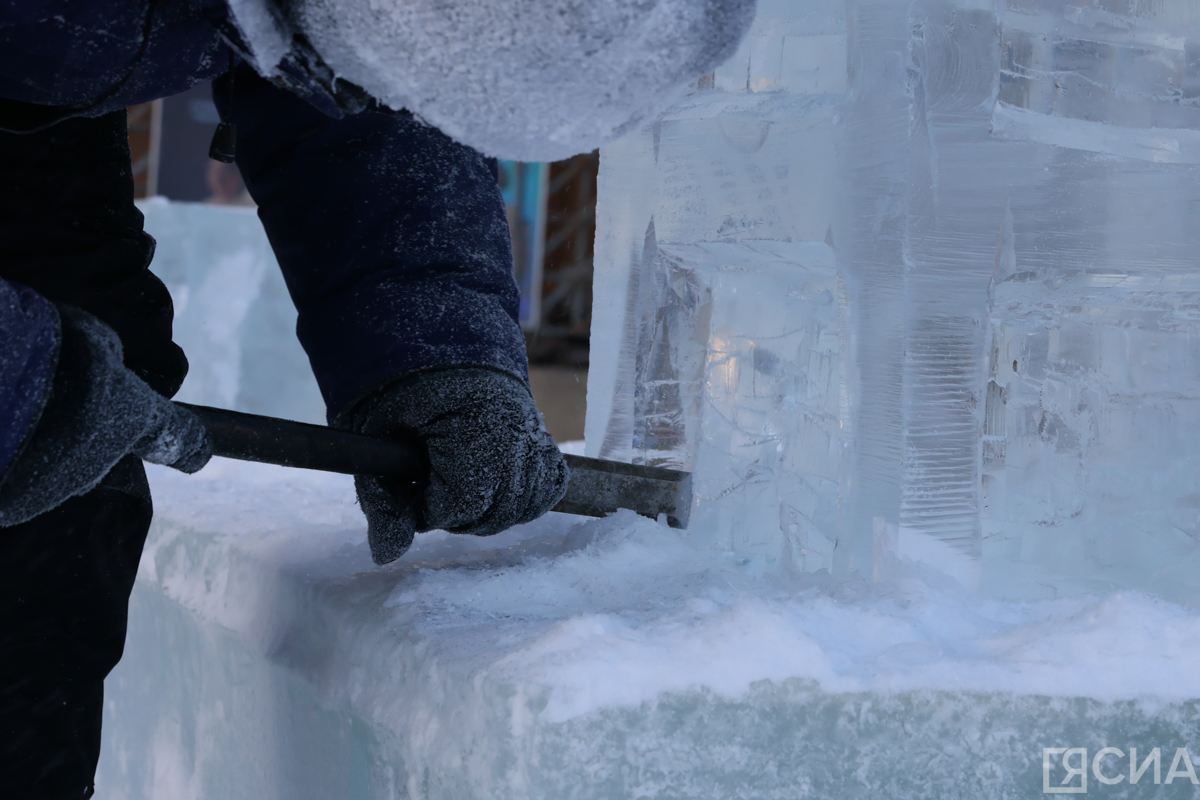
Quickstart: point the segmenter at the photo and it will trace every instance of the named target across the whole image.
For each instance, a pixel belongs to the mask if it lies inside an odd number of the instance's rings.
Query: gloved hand
[[[156,392],[124,365],[121,342],[107,325],[86,312],[67,306],[60,306],[61,334],[58,360],[44,408],[34,430],[0,482],[0,527],[23,523],[96,486],[115,464],[129,454],[191,474],[204,466],[212,455],[212,442],[202,421]]]
[[[368,538],[374,560],[381,565],[397,559],[409,548],[415,533],[436,529],[483,536],[495,534],[517,524],[532,521],[551,509],[566,492],[567,470],[560,451],[542,423],[527,385],[513,374],[489,368],[463,366],[421,371],[387,385],[344,415],[337,424],[371,435],[409,437],[426,444],[431,464],[430,482],[424,487],[403,487],[375,477],[357,476],[355,480],[359,501],[368,522]]]

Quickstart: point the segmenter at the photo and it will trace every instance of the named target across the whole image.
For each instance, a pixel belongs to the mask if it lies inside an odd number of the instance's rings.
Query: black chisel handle
[[[212,435],[215,455],[282,466],[354,475],[375,475],[402,482],[427,484],[430,473],[428,454],[421,445],[401,440],[384,439],[317,425],[197,405],[177,403],[198,416]],[[691,504],[691,479],[688,473],[669,469],[564,455],[570,474],[567,493],[553,510],[600,517],[624,507],[653,518],[665,513],[672,527],[686,527]]]
[[[429,476],[429,462],[424,447],[400,440],[384,439],[322,426],[228,410],[183,403],[177,404],[197,415],[209,430],[217,456],[298,468],[355,475],[376,475],[416,483],[425,483]]]

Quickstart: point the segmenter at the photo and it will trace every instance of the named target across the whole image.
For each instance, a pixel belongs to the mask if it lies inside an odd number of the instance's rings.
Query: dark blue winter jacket
[[[331,417],[386,379],[422,366],[453,362],[491,365],[525,375],[524,343],[516,319],[519,297],[512,277],[510,236],[492,162],[405,114],[383,109],[329,75],[299,41],[273,82],[259,77],[244,62],[231,73],[230,66],[246,48],[222,0],[0,0],[0,125],[10,149],[62,129],[85,148],[93,137],[79,118],[108,119],[128,105],[170,95],[217,76],[217,107],[237,130],[237,159],[299,311],[298,336],[307,351]],[[133,210],[128,164],[98,167],[86,159],[66,177],[52,174],[69,145],[40,172],[29,156],[0,154],[0,251],[0,478],[36,421],[56,354],[57,318],[50,300],[88,307],[92,295],[137,295],[105,305],[121,308],[109,320],[126,344],[126,361],[165,393],[173,392],[182,376],[155,381],[153,361],[171,361],[163,348],[134,365],[138,349],[152,350],[126,319],[157,290],[126,275],[108,281],[69,277],[77,262],[111,260],[97,242],[112,238],[132,254],[143,239],[140,214]],[[91,237],[54,263],[45,247],[82,229]],[[124,171],[120,176],[80,174],[101,169]],[[147,261],[152,241],[134,257]],[[93,209],[110,201],[115,209]]]

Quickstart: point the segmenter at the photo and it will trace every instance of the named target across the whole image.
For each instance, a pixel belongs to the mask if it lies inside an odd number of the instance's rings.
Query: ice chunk
[[[840,314],[842,294],[831,249],[837,103],[828,98],[713,94],[691,97],[652,128],[628,137],[604,152],[601,168],[599,212],[593,330],[621,331],[621,336],[597,337],[592,346],[586,438],[590,455],[695,468],[701,508],[690,529],[698,536],[756,558],[764,570],[799,561],[811,570],[831,566],[842,455],[838,431],[845,416]],[[712,503],[718,498],[744,499],[740,504]]]
[[[176,400],[324,424],[325,408],[307,358],[295,335],[296,313],[267,237],[254,209],[168,201],[156,198],[138,203],[145,217],[145,228],[158,242],[152,268],[168,287],[175,305],[174,338],[189,357],[189,373]]]
[[[1192,483],[1195,305],[1187,275],[1195,271],[1200,235],[1191,213],[1200,198],[1200,132],[1191,38],[1200,26],[1195,4],[1005,3],[886,0],[870,3],[765,3],[737,55],[653,125],[602,150],[597,231],[595,330],[622,333],[593,340],[587,427],[590,454],[629,459],[664,458],[662,435],[665,408],[681,408],[686,425],[670,428],[669,459],[695,467],[697,484],[729,489],[688,531],[698,543],[742,553],[729,521],[745,519],[778,563],[877,578],[887,553],[914,556],[1008,597],[1117,585],[1196,601],[1200,585],[1185,578],[1200,553]],[[808,393],[800,406],[787,391],[769,399],[712,379],[719,352],[733,376],[761,375],[764,331],[820,330],[827,343],[821,359],[783,358],[781,374]],[[783,245],[827,249],[834,259],[825,277],[839,312],[789,297],[802,271],[764,267],[759,250]],[[803,445],[804,462],[781,461],[736,487],[729,471],[747,452],[744,442],[726,444],[722,461],[704,457],[723,427]],[[700,305],[672,288],[671,265],[705,291]],[[722,281],[709,282],[706,260],[720,248]],[[691,315],[686,343],[660,335]],[[719,332],[703,315],[723,309],[733,327]],[[817,541],[833,555],[787,558]],[[730,332],[747,343],[730,350]]]
[[[694,538],[744,554],[765,569],[794,564],[811,570],[830,568],[837,508],[827,501],[835,496],[840,464],[839,437],[841,366],[839,313],[841,292],[830,248],[826,244],[759,241],[657,246],[649,235],[642,260],[630,278],[629,296],[645,306],[642,327],[626,329],[629,373],[620,379],[633,390],[616,398],[628,407],[612,413],[600,447],[600,456],[695,471],[694,491],[698,507],[691,513]],[[732,494],[743,499],[736,511],[725,499]]]
[[[499,798],[814,797],[1033,797],[1041,794],[1043,747],[1161,747],[1167,758],[1200,735],[1191,699],[1200,695],[1200,613],[1135,593],[1024,602],[991,601],[916,563],[891,559],[874,585],[803,572],[763,578],[743,557],[699,547],[664,525],[626,513],[590,523],[559,514],[488,539],[428,533],[398,563],[382,569],[372,565],[348,478],[219,461],[194,477],[151,467],[157,515],[135,588],[126,656],[106,683],[106,735],[97,785],[100,796],[136,798]],[[1187,778],[1153,788],[1168,797],[1192,796]]]

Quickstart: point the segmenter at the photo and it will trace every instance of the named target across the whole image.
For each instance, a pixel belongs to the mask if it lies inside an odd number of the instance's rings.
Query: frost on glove
[[[485,367],[451,367],[415,373],[386,386],[342,416],[340,425],[371,435],[413,438],[428,448],[431,472],[427,486],[405,487],[376,477],[357,476],[355,480],[360,503],[368,522],[368,538],[374,560],[381,565],[397,559],[409,548],[415,533],[436,529],[485,536],[534,520],[552,508],[567,490],[567,469],[558,447],[542,423],[527,384],[513,374]]]
[[[57,366],[42,413],[27,442],[0,482],[0,527],[23,523],[96,486],[116,463],[130,452],[148,461],[192,473],[203,467],[212,455],[212,444],[207,430],[199,419],[156,392],[124,365],[121,343],[113,330],[87,312],[60,305],[61,333]]]

